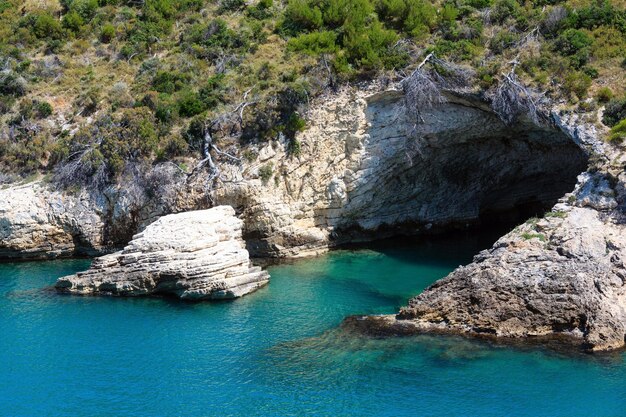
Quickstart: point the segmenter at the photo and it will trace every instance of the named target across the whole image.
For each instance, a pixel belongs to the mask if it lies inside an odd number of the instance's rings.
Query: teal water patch
[[[338,251],[319,257],[271,267],[271,285],[236,301],[212,303],[186,303],[168,299],[133,299],[61,296],[48,289],[57,277],[87,268],[89,261],[82,260],[0,264],[0,415],[5,416],[260,416],[622,416],[626,414],[626,359],[622,353],[607,355],[564,355],[538,349],[513,349],[460,338],[425,336],[379,340],[345,334],[337,327],[346,315],[393,312],[417,292],[469,259],[488,243],[461,237],[409,245],[388,244],[366,250]]]

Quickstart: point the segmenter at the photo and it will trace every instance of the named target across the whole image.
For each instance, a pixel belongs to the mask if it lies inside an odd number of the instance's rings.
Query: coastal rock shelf
[[[237,298],[254,291],[269,282],[269,273],[252,265],[242,239],[242,221],[235,217],[235,210],[229,206],[220,206],[208,210],[194,211],[164,216],[133,237],[130,243],[121,251],[95,259],[89,270],[57,279],[56,287],[59,292],[75,294],[108,294],[126,296],[137,296],[157,294],[171,294],[183,299],[192,300]]]
[[[443,332],[529,340],[550,338],[573,342],[586,350],[595,351],[623,348],[626,332],[626,230],[621,217],[626,198],[624,173],[610,183],[603,174],[581,175],[577,189],[564,201],[559,204],[543,219],[532,219],[498,240],[491,249],[476,255],[473,263],[457,269],[447,277],[435,283],[415,298],[396,316],[353,317],[345,322],[369,333],[384,334],[405,334],[425,332]]]

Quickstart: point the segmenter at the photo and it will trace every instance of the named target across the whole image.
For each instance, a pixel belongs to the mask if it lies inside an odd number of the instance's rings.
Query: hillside
[[[594,119],[598,107],[607,106],[600,121],[613,129],[608,139],[618,144],[626,133],[626,105],[624,75],[626,63],[626,12],[619,2],[564,1],[462,0],[431,3],[420,0],[264,0],[249,4],[242,0],[203,1],[199,0],[78,0],[46,1],[0,0],[0,183],[42,176],[66,188],[99,187],[143,176],[155,162],[172,161],[187,175],[210,150],[206,148],[207,133],[222,156],[226,153],[253,160],[258,156],[245,145],[273,140],[282,135],[289,141],[290,158],[302,152],[295,133],[307,129],[307,105],[312,98],[350,82],[401,80],[430,56],[427,79],[443,87],[462,70],[464,87],[482,94],[493,103],[500,99],[498,113],[504,120],[543,102],[561,103]]]

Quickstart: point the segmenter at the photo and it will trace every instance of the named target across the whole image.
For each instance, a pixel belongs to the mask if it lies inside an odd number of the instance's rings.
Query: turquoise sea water
[[[480,248],[489,244],[464,238],[450,238],[432,243],[381,246],[376,249],[334,252],[322,257],[271,267],[272,281],[268,287],[236,301],[213,303],[185,303],[169,299],[133,299],[60,296],[46,289],[59,276],[86,268],[90,262],[85,260],[0,264],[0,416],[257,416],[469,416],[626,416],[626,357],[621,353],[599,356],[558,354],[536,348],[516,349],[458,338],[425,336],[376,340],[344,334],[337,326],[346,315],[365,313],[392,313],[412,295],[468,259]]]

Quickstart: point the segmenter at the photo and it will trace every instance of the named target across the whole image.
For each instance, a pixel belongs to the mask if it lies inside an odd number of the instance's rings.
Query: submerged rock
[[[164,216],[133,237],[130,243],[121,251],[95,259],[89,270],[58,279],[56,287],[59,292],[78,294],[109,294],[127,296],[135,296],[157,294],[170,294],[189,300],[236,298],[249,293],[268,283],[269,274],[251,263],[242,238],[242,221],[235,217],[235,210],[229,206],[220,206],[208,210],[194,211]]]

